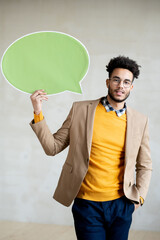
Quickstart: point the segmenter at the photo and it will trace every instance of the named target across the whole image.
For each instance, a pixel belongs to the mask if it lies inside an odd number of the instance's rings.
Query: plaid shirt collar
[[[118,117],[122,116],[126,111],[126,103],[124,103],[124,107],[123,108],[119,110],[115,110],[109,103],[107,99],[107,97],[102,97],[100,101],[101,103],[105,108],[107,112],[114,111],[115,111]]]

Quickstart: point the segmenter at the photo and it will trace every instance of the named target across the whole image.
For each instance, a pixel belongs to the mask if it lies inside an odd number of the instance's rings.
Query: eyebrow
[[[116,76],[113,76],[113,78],[117,78],[117,79],[121,80],[120,77]],[[130,79],[123,79],[127,81],[132,82]]]

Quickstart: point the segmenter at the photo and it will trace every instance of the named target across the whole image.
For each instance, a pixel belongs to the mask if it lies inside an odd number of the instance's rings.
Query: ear
[[[130,88],[130,92],[133,88],[133,83]]]
[[[109,86],[109,79],[106,79],[106,85],[108,89]]]

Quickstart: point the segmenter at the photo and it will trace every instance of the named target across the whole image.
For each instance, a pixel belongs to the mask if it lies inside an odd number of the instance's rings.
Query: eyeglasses
[[[118,86],[122,81],[124,88],[129,88],[131,85],[133,83],[129,80],[124,80],[124,81],[118,78],[113,78],[108,80],[111,80],[112,84],[116,86]]]

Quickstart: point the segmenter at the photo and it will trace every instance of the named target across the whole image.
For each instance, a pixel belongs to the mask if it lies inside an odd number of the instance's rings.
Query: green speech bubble
[[[66,91],[70,91],[76,93],[82,93],[80,83],[86,75],[88,71],[90,61],[88,52],[84,45],[80,41],[73,37],[67,34],[56,32],[46,31],[48,32],[39,32],[33,33],[26,35],[12,43],[7,49],[4,53],[2,58],[1,65],[2,72],[7,81],[14,87],[17,89],[27,93],[32,93],[38,89],[43,89],[49,94],[55,94]]]

